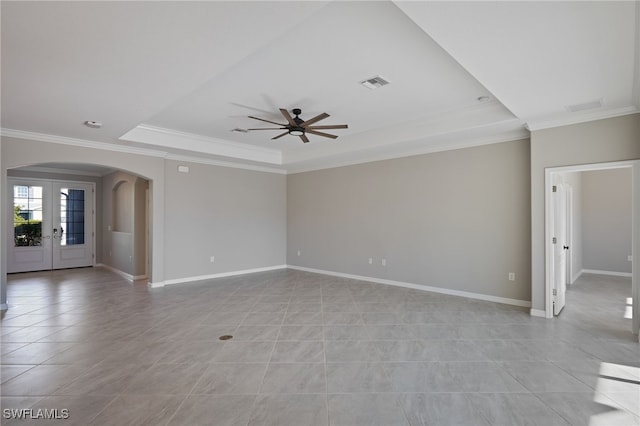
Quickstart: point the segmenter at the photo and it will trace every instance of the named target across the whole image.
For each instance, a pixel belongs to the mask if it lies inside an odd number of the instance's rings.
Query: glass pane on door
[[[61,225],[60,234],[60,246],[80,245],[85,243],[85,191],[81,189],[60,188],[60,221]]]
[[[37,246],[42,246],[43,195],[43,186],[14,185],[14,216],[13,220],[14,230],[14,244],[16,247]]]

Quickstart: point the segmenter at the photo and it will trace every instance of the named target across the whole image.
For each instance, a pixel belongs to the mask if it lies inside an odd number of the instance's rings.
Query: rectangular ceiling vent
[[[570,112],[578,112],[583,111],[600,108],[603,107],[603,103],[602,99],[598,99],[596,100],[580,104],[578,104],[566,106],[566,109]]]
[[[361,80],[360,84],[369,89],[376,89],[384,86],[389,84],[389,81],[388,81],[383,78],[379,76],[376,76],[362,81]]]

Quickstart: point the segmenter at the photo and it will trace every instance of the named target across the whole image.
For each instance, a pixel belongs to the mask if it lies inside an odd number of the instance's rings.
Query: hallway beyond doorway
[[[562,321],[570,323],[577,327],[585,329],[601,338],[621,338],[632,342],[637,341],[637,337],[632,334],[631,304],[632,290],[631,278],[606,275],[584,273],[569,287],[566,294],[567,304],[565,309],[558,318]]]

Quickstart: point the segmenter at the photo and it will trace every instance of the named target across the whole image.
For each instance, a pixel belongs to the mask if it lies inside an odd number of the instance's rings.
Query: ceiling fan
[[[280,108],[280,111],[286,120],[288,124],[283,124],[249,115],[249,118],[277,125],[281,127],[269,128],[259,128],[247,129],[251,131],[256,130],[286,130],[286,131],[272,138],[273,141],[286,135],[299,136],[304,143],[310,142],[305,134],[311,134],[334,139],[338,136],[318,131],[319,129],[323,130],[328,129],[345,129],[349,126],[345,124],[339,125],[313,125],[313,124],[330,116],[326,113],[322,113],[308,120],[304,120],[298,117],[302,111],[298,108],[291,110],[295,117],[292,117],[288,110]]]

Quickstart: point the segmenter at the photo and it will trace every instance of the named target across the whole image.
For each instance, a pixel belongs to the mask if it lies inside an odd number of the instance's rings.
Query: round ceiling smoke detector
[[[102,123],[97,121],[93,121],[89,120],[84,122],[84,125],[91,128],[100,128],[102,127]]]

